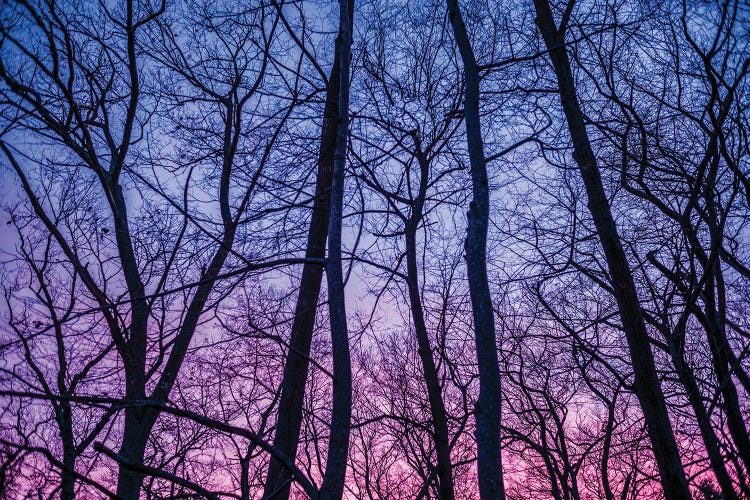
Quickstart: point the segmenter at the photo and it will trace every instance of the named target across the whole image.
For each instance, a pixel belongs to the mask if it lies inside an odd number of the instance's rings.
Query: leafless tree
[[[0,263],[4,300],[0,305],[0,487],[7,497],[219,498],[524,499],[744,498],[750,496],[750,376],[750,292],[748,138],[749,9],[741,0],[642,2],[627,0],[474,2],[429,0],[326,3],[318,0],[256,2],[128,0],[98,4],[79,0],[6,0],[0,4],[0,185],[2,200]]]

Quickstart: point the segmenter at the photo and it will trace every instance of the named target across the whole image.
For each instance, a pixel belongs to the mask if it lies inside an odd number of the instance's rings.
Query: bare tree
[[[431,91],[429,75],[438,72],[445,73],[453,68],[452,54],[428,51],[442,33],[433,26],[416,33],[420,26],[409,18],[413,17],[419,23],[423,16],[433,16],[435,11],[413,11],[407,6],[399,6],[377,18],[368,30],[373,36],[366,46],[364,66],[368,79],[363,99],[372,104],[373,112],[355,117],[360,124],[352,140],[362,150],[353,152],[363,184],[383,198],[383,209],[371,208],[379,221],[385,212],[396,216],[393,229],[375,226],[376,234],[383,238],[388,235],[403,236],[404,250],[399,249],[395,261],[399,266],[405,263],[405,273],[396,268],[386,272],[405,283],[424,381],[427,390],[431,419],[439,498],[454,498],[451,455],[451,439],[440,379],[435,360],[423,303],[420,266],[420,241],[429,239],[430,214],[441,209],[455,192],[445,185],[459,168],[444,164],[439,158],[449,155],[450,144],[458,128],[458,121],[452,118],[460,95]],[[394,47],[391,40],[401,40],[409,30],[415,40],[405,47]],[[384,26],[396,16],[408,19],[394,35],[394,25]],[[390,267],[388,256],[381,265],[384,271]],[[400,71],[405,59],[412,70]]]
[[[314,0],[269,2],[6,0],[0,9],[0,184],[3,205],[0,265],[5,301],[0,301],[0,487],[10,497],[226,498],[523,499],[746,498],[750,493],[750,380],[747,363],[750,352],[750,203],[748,117],[750,11],[740,0],[647,3],[628,0],[487,3],[433,0],[331,4]]]
[[[479,70],[457,0],[447,0],[448,15],[463,64],[465,84],[464,111],[468,151],[470,159],[473,196],[468,213],[468,227],[465,245],[469,286],[471,295],[480,385],[479,397],[475,407],[479,487],[480,494],[483,499],[505,499],[500,446],[501,426],[501,390],[493,310],[487,275],[486,243],[489,221],[489,187],[479,113],[480,87]]]
[[[0,67],[5,99],[13,108],[2,148],[35,213],[93,299],[108,328],[124,370],[124,403],[120,451],[111,457],[120,463],[116,494],[124,498],[137,498],[145,473],[143,462],[151,431],[177,379],[178,374],[205,307],[229,257],[236,260],[234,274],[269,265],[254,264],[232,249],[269,153],[296,99],[276,120],[263,147],[254,173],[237,167],[238,148],[256,138],[247,133],[244,112],[258,92],[270,60],[269,43],[277,26],[260,6],[236,17],[231,26],[213,25],[210,11],[194,19],[222,42],[230,43],[221,30],[240,28],[250,36],[226,48],[226,55],[212,56],[201,50],[186,55],[170,26],[156,24],[167,8],[128,3],[121,9],[111,10],[102,5],[92,15],[69,17],[85,6],[73,4],[68,12],[58,4],[16,4],[3,27],[3,63]],[[58,161],[89,171],[105,200],[114,229],[111,253],[114,262],[96,271],[88,267],[85,255],[58,226],[36,191],[27,164],[43,169],[50,163],[44,156],[32,156],[12,136],[15,130],[36,134],[34,142],[63,148],[65,160]],[[144,75],[146,32],[162,50],[150,54],[178,80],[173,92],[168,95],[174,108],[188,105],[193,116],[205,121],[177,129],[195,137],[192,164],[188,162],[182,200],[169,198],[167,185],[158,177],[150,179],[138,166],[149,161],[148,150],[140,147],[150,135],[149,121],[159,100],[149,100]],[[144,219],[133,220],[128,209],[133,197],[123,184],[125,178],[162,197],[183,219],[172,240],[164,241],[159,270],[153,267],[131,226],[140,227]],[[216,169],[216,210],[219,222],[198,216],[188,208],[190,178],[198,166]],[[191,276],[176,288],[193,292],[185,297],[178,324],[159,329],[158,314],[171,315],[159,307],[179,276]],[[186,273],[182,252],[188,233],[208,238],[208,248],[199,250],[201,268]],[[208,67],[222,64],[232,77],[226,82],[221,74],[213,81]],[[96,22],[104,22],[112,36],[99,37]],[[26,50],[31,35],[39,42],[34,52]],[[218,128],[206,130],[205,125],[215,120]],[[241,178],[245,185],[238,191],[234,184]],[[208,224],[219,236],[205,232]],[[177,161],[188,159],[184,150]],[[21,34],[29,26],[32,35]]]
[[[352,377],[345,303],[341,242],[349,117],[349,106],[352,23],[350,12],[350,0],[339,0],[339,54],[340,76],[336,141],[331,192],[331,201],[328,232],[328,253],[326,267],[329,313],[333,354],[333,401],[326,467],[320,494],[323,500],[334,500],[342,498],[346,474],[346,469],[349,446],[352,396]]]
[[[302,420],[303,401],[308,373],[310,350],[323,273],[323,266],[307,263],[303,267],[287,356],[281,388],[274,445],[290,457],[296,457]],[[341,76],[341,37],[336,37],[333,62],[326,86],[315,189],[306,247],[306,257],[310,259],[324,259],[329,224],[332,182],[338,129]],[[284,500],[289,497],[290,473],[279,461],[271,459],[264,491],[264,496]],[[349,22],[353,22],[353,1],[348,4]]]
[[[668,413],[664,396],[660,386],[647,331],[632,275],[624,252],[604,189],[594,153],[591,147],[583,115],[579,106],[572,72],[565,45],[566,30],[574,5],[573,1],[567,4],[561,18],[559,26],[555,21],[549,3],[544,0],[535,0],[536,20],[553,64],[558,83],[560,97],[574,148],[574,158],[579,167],[586,189],[588,205],[597,228],[598,235],[606,257],[610,275],[613,293],[618,303],[619,312],[627,340],[634,371],[634,390],[639,399],[667,498],[691,498]]]

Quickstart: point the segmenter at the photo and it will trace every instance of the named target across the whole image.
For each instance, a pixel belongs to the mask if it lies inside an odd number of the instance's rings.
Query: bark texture
[[[333,361],[333,401],[326,467],[320,492],[320,500],[338,500],[342,498],[346,475],[350,431],[352,392],[352,378],[345,301],[341,241],[345,174],[349,117],[349,94],[352,23],[350,0],[340,0],[339,33],[339,55],[340,73],[339,108],[328,233],[328,256],[326,268]]]
[[[486,268],[486,246],[489,217],[489,187],[480,125],[479,102],[479,70],[457,0],[447,0],[448,15],[463,64],[465,81],[464,114],[472,181],[472,199],[468,216],[468,228],[465,246],[468,279],[473,315],[474,329],[480,384],[479,396],[475,407],[476,435],[478,454],[478,478],[480,497],[484,500],[503,500],[505,496],[501,458],[501,387],[493,312]]]

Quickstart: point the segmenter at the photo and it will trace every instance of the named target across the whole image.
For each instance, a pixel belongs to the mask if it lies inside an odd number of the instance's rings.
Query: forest
[[[750,500],[750,3],[739,0],[0,0],[0,499],[423,500]]]

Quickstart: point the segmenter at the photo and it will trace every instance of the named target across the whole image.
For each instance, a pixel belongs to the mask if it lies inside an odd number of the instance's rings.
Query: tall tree
[[[556,24],[548,0],[533,0],[537,15],[536,22],[540,30],[554,68],[561,102],[573,145],[573,155],[585,185],[588,203],[607,262],[613,294],[617,302],[622,326],[626,336],[634,372],[633,388],[641,406],[666,497],[670,499],[690,499],[691,497],[658,375],[632,273],[620,240],[585,124],[584,116],[579,105],[574,79],[565,43],[566,29],[575,4],[572,0],[566,6],[559,25]]]
[[[308,262],[303,265],[288,350],[281,387],[274,442],[274,446],[289,457],[295,457],[298,449],[303,412],[303,405],[308,372],[311,345],[324,268],[317,264]],[[341,37],[336,37],[333,64],[327,81],[314,196],[307,239],[305,256],[309,259],[324,259],[328,233],[332,183],[339,122],[339,105],[341,78]],[[286,500],[290,492],[291,472],[279,461],[272,458],[269,467],[264,489],[264,497]],[[349,23],[353,22],[353,0],[349,2]]]
[[[463,64],[465,85],[464,116],[472,182],[472,199],[468,213],[468,227],[465,247],[468,279],[471,299],[480,385],[479,394],[475,409],[479,488],[481,499],[505,499],[501,457],[501,385],[493,310],[487,274],[487,237],[489,221],[489,187],[480,118],[480,78],[479,69],[457,0],[447,0],[448,15]]]
[[[336,138],[328,232],[328,252],[326,269],[333,361],[333,399],[326,467],[320,494],[321,500],[337,500],[342,498],[345,484],[350,433],[352,394],[352,375],[345,300],[342,252],[342,232],[349,118],[350,68],[353,25],[349,0],[339,0],[339,33],[338,37],[340,76]]]
[[[256,95],[270,61],[269,44],[278,23],[259,10],[233,16],[233,27],[249,35],[221,54],[205,58],[202,49],[186,55],[179,46],[181,40],[166,24],[158,25],[167,5],[155,9],[130,0],[117,10],[101,4],[91,13],[80,15],[81,4],[19,3],[12,5],[13,16],[3,18],[3,57],[0,68],[4,99],[24,118],[11,120],[8,128],[32,134],[35,142],[60,148],[61,166],[49,161],[44,154],[30,155],[23,142],[7,132],[0,146],[37,218],[50,234],[103,317],[123,366],[124,382],[122,433],[119,452],[109,454],[118,464],[117,496],[137,500],[144,477],[144,459],[151,432],[177,380],[195,333],[224,266],[233,257],[244,261],[237,273],[261,267],[244,259],[233,249],[249,203],[272,148],[289,113],[278,118],[264,144],[255,171],[248,172],[236,162],[241,145],[247,138],[246,107]],[[201,150],[195,162],[214,172],[208,181],[215,187],[217,221],[196,216],[188,208],[188,191],[195,164],[187,165],[183,200],[170,198],[160,178],[148,179],[144,164],[152,160],[143,148],[155,105],[145,97],[144,68],[147,59],[165,69],[179,83],[159,95],[177,108],[186,105],[203,120],[193,127],[183,123],[175,129],[206,139],[190,144]],[[57,168],[64,169],[69,164],[88,172],[105,202],[113,229],[111,248],[98,250],[101,255],[113,255],[99,270],[88,264],[87,252],[58,225],[38,193],[31,173]],[[135,196],[127,191],[129,181],[161,197],[183,218],[174,234],[168,216],[161,222],[166,234],[155,245],[157,260],[142,250],[147,232],[143,218],[133,214]],[[195,239],[205,237],[205,221],[217,233],[208,235],[207,247],[198,251],[200,268],[182,269],[189,225],[197,228]],[[176,319],[164,320],[171,312],[159,310],[160,298],[171,293],[167,287],[182,280],[180,290],[190,290]],[[194,20],[220,39],[226,26],[214,26],[210,17],[221,12],[208,11]],[[215,62],[234,73],[228,82],[204,69]],[[157,48],[147,56],[144,46],[147,32]],[[27,51],[28,36],[40,41],[33,52]],[[238,176],[246,176],[249,182],[239,190],[235,184]],[[99,228],[103,239],[109,240],[109,227]],[[98,37],[101,22],[110,36]],[[179,157],[182,162],[188,155],[183,151]]]

